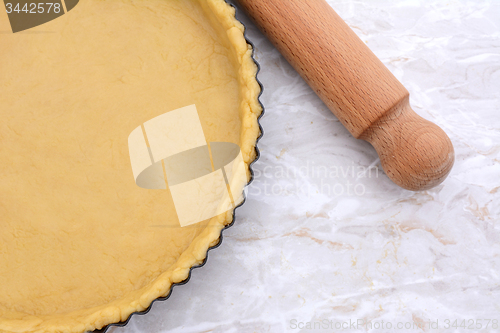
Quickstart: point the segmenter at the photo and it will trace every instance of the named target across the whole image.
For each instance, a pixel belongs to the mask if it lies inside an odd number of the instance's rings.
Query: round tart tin
[[[187,284],[192,270],[206,264],[209,251],[221,245],[224,230],[234,224],[236,212],[245,201],[245,188],[254,178],[252,166],[260,155],[257,144],[264,133],[259,121],[265,111],[260,100],[263,88],[257,77],[260,67],[254,57],[254,47],[246,35],[246,27],[236,17],[236,8],[226,0],[157,0],[149,2],[63,0],[56,16],[44,18],[45,22],[28,21],[15,25],[16,13],[0,16],[0,27],[11,25],[13,34],[2,34],[0,56],[4,61],[0,86],[4,87],[2,145],[0,170],[5,177],[0,187],[2,216],[0,263],[3,268],[0,313],[0,333],[25,332],[106,332],[111,326],[125,326],[134,314],[147,314],[155,301],[167,301],[174,286]]]

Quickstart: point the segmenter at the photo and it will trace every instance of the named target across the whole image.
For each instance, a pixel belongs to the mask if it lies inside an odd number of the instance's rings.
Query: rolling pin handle
[[[413,111],[409,103],[409,98],[405,98],[369,127],[359,138],[370,142],[379,155],[382,166],[388,177],[395,183],[403,188],[414,191],[431,189],[441,183],[448,175],[454,163],[454,148],[447,134],[437,125],[423,118]]]

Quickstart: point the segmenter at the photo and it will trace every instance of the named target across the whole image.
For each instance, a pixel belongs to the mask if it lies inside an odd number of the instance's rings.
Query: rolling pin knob
[[[355,138],[367,140],[373,145],[380,157],[382,166],[390,179],[403,188],[416,191],[429,189],[441,183],[450,172],[454,161],[454,151],[450,140],[443,130],[436,125],[418,116],[409,106],[409,93],[405,88],[342,19],[325,0],[237,0],[240,6],[249,16]]]
[[[421,117],[411,109],[408,98],[406,98],[369,127],[360,137],[371,143],[379,155],[383,169],[389,178],[400,187],[413,191],[430,189],[441,183],[449,174],[454,163],[454,148],[448,136],[439,126]]]

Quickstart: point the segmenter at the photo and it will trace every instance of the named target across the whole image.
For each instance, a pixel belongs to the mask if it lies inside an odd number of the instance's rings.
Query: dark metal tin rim
[[[221,231],[218,243],[207,250],[207,255],[201,264],[191,267],[189,271],[188,276],[183,282],[173,283],[167,296],[158,298],[153,301],[148,308],[140,312],[134,312],[128,317],[126,321],[110,324],[99,330],[92,331],[92,333],[105,333],[112,327],[122,327],[126,326],[134,315],[146,315],[151,310],[154,303],[158,301],[166,301],[171,295],[174,287],[187,284],[186,283],[190,280],[192,271],[205,265],[208,259],[208,252],[220,246],[223,240],[223,231],[234,225],[236,218],[236,210],[244,204],[246,200],[246,195],[243,200],[233,211],[233,219],[230,224],[226,225]],[[256,156],[254,160],[250,163],[249,167],[251,175],[250,181],[248,182],[247,186],[251,184],[254,179],[254,173],[252,167],[255,162],[257,162],[260,157],[260,152],[258,148],[258,144],[264,133],[263,129],[260,123],[260,119],[265,114],[265,109],[260,99],[263,92],[264,88],[258,77],[261,68],[259,63],[256,60],[254,56],[255,50],[254,44],[247,38],[247,30],[245,24],[240,21],[245,28],[244,34],[247,44],[252,45],[252,59],[257,67],[256,80],[260,87],[260,92],[258,98],[262,111],[257,120],[259,125],[260,133],[256,141],[255,148]],[[237,20],[238,9],[231,3],[225,0],[231,7],[235,8],[235,16]]]

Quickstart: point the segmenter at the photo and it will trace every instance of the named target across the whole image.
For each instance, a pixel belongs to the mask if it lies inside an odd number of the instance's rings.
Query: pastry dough
[[[187,278],[190,267],[202,262],[209,247],[217,243],[222,228],[232,220],[232,211],[200,223],[181,228],[168,190],[147,190],[136,185],[132,174],[127,139],[132,130],[146,121],[171,110],[196,104],[207,141],[231,142],[239,145],[246,167],[255,159],[255,145],[259,132],[257,118],[261,111],[258,96],[260,89],[255,77],[257,69],[243,35],[243,26],[234,18],[234,9],[222,0],[84,0],[65,15],[38,27],[17,34],[0,33],[0,268],[0,332],[85,332],[125,320],[132,312],[145,310],[153,300],[168,293],[172,284]],[[0,32],[9,30],[7,14],[0,10]]]

